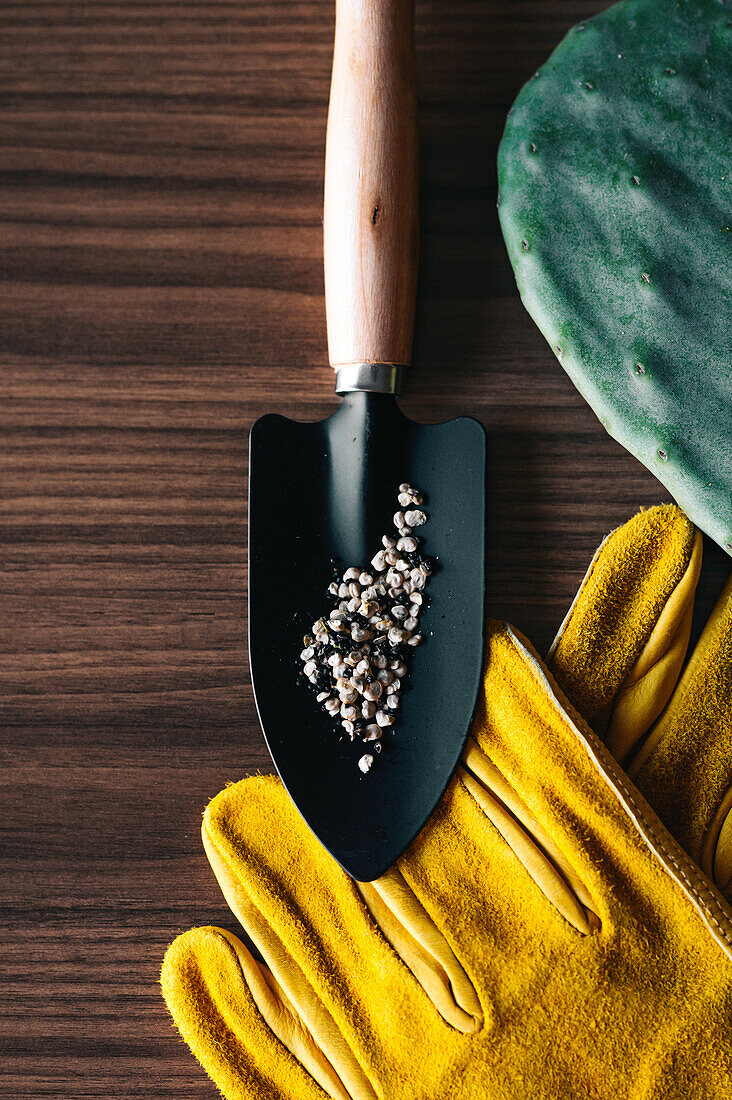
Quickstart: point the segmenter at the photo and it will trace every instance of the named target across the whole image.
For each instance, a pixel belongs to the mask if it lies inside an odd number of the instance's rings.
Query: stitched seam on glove
[[[392,868],[372,883],[358,883],[357,887],[377,927],[394,952],[410,972],[446,1023],[465,1034],[473,1034],[483,1026],[484,1018],[477,992],[445,937],[397,868]]]
[[[592,898],[589,890],[558,845],[555,838],[545,829],[532,813],[523,798],[471,733],[468,737],[462,759],[463,765],[475,776],[485,789],[493,794],[547,856],[574,895],[587,916],[593,928],[599,925],[598,907]]]
[[[529,876],[558,914],[567,921],[579,934],[588,935],[591,931],[591,927],[586,913],[564,878],[534,838],[510,812],[495,794],[478,782],[474,776],[464,768],[459,768],[457,774],[488,820],[496,829],[511,849]]]

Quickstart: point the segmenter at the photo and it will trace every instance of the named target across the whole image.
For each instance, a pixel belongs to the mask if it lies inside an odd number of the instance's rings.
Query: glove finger
[[[728,896],[732,897],[732,722],[732,576],[728,581],[712,613],[667,707],[649,734],[629,769],[637,785],[653,803],[663,821],[706,872]]]
[[[223,929],[207,927],[192,930],[178,937],[167,950],[161,973],[161,985],[166,1004],[184,1040],[227,1100],[275,1100],[354,1100],[354,1095],[347,1091],[338,1074],[293,1009],[272,974],[253,958],[241,941]]]
[[[680,509],[673,505],[662,505],[640,513],[610,534],[598,549],[547,657],[548,668],[571,703],[619,760],[624,760],[664,708],[679,677],[691,629],[694,596],[701,564],[702,538]]]
[[[301,818],[279,780],[271,776],[248,779],[223,791],[207,807],[202,828],[205,850],[228,904],[257,947],[286,996],[348,1088],[360,1098],[368,1088],[378,1093],[377,1081],[393,1080],[403,1059],[402,1034],[423,1035],[425,1071],[438,1074],[442,1053],[454,1032],[473,1033],[483,1024],[483,1013],[472,982],[437,926],[414,906],[411,921],[395,936],[394,920],[383,924],[385,902],[364,886],[354,883],[325,851]],[[411,930],[421,925],[430,929],[425,945],[416,942]]]

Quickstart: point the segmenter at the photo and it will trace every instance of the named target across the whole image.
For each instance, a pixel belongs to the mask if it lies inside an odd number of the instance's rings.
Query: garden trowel
[[[294,802],[316,835],[349,874],[361,881],[372,880],[392,865],[428,818],[449,781],[464,745],[479,690],[483,646],[485,438],[481,424],[467,417],[427,426],[410,421],[396,403],[411,355],[418,254],[418,170],[413,0],[337,0],[335,44],[326,149],[324,225],[325,286],[329,355],[341,404],[325,422],[300,423],[272,413],[257,420],[251,431],[249,510],[249,633],[251,673],[260,720],[275,765]],[[336,569],[366,568],[392,527],[398,488],[405,481],[423,493],[428,520],[421,541],[436,565],[421,623],[423,642],[414,653],[397,720],[382,737],[383,749],[366,775],[356,765],[365,748],[342,735],[298,677],[299,655],[311,625],[333,602],[327,593]]]

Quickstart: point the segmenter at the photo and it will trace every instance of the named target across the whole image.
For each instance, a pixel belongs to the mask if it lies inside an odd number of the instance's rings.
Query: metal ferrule
[[[343,365],[339,367],[336,373],[336,381],[335,390],[337,394],[344,394],[352,392],[366,392],[399,395],[401,391],[404,371],[404,367],[396,364],[363,362]]]

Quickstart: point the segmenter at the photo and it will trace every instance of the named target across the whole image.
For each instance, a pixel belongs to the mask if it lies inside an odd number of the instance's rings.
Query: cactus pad
[[[732,0],[625,0],[572,30],[519,95],[510,113],[499,152],[499,215],[522,300],[566,371],[608,431],[655,474],[696,524],[732,553]]]

